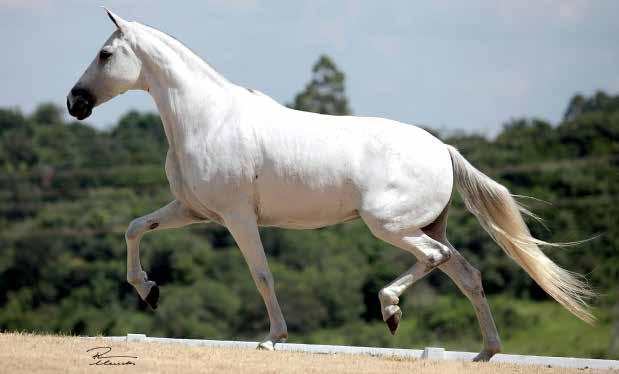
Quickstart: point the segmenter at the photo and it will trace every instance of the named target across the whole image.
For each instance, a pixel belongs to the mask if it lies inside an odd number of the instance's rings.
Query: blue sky
[[[114,28],[99,5],[105,5],[124,18],[149,24],[175,36],[208,61],[230,81],[263,91],[282,103],[289,102],[309,79],[311,65],[321,53],[329,54],[347,75],[347,92],[355,114],[386,117],[409,123],[422,124],[445,131],[459,130],[494,135],[510,118],[535,116],[555,122],[560,119],[570,97],[577,92],[589,95],[599,88],[615,94],[619,89],[619,1],[610,0],[416,1],[326,1],[190,0],[186,1],[56,0],[0,0],[0,41],[3,51],[0,61],[0,106],[18,106],[28,113],[38,103],[51,100],[63,106],[66,94]],[[88,121],[98,127],[109,126],[129,109],[156,110],[147,93],[130,92],[96,109]]]

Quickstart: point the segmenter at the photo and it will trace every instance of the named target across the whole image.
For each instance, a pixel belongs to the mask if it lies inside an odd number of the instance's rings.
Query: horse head
[[[142,63],[135,53],[132,44],[135,39],[133,23],[126,21],[105,8],[109,17],[115,25],[116,29],[100,49],[96,56],[71,90],[67,97],[67,107],[70,114],[80,120],[87,118],[92,112],[93,108],[128,90],[139,88],[142,74]]]

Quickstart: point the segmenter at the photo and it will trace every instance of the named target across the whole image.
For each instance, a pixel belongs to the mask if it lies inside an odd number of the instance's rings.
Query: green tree
[[[36,122],[43,125],[54,125],[63,123],[63,116],[64,110],[56,105],[52,103],[45,103],[38,106],[35,110],[31,117]]]
[[[294,109],[317,113],[335,115],[350,115],[351,113],[345,93],[345,76],[328,56],[322,55],[312,68],[312,78],[303,91],[296,95],[294,102],[287,105]]]
[[[586,113],[597,112],[611,113],[619,111],[619,95],[615,96],[609,95],[602,91],[598,91],[592,96],[587,98],[579,94],[575,95],[570,101],[566,110],[564,113],[564,121],[571,121]]]

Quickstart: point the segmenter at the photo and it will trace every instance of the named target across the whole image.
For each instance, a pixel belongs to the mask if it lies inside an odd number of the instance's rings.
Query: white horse
[[[515,202],[508,190],[473,167],[454,149],[418,127],[379,118],[319,115],[286,108],[262,93],[235,85],[227,80],[177,40],[153,28],[134,22],[129,22],[108,11],[108,15],[117,28],[67,96],[68,112],[79,119],[88,118],[93,108],[128,90],[145,90],[152,96],[161,115],[169,145],[165,168],[174,200],[163,208],[132,221],[126,233],[128,252],[127,280],[153,309],[157,306],[159,288],[142,270],[139,257],[139,240],[148,231],[180,227],[197,222],[213,221],[226,226],[238,244],[266,306],[270,322],[270,333],[257,347],[270,350],[287,338],[287,327],[274,291],[274,283],[259,236],[258,226],[273,226],[298,229],[318,228],[360,218],[365,222],[375,236],[414,255],[419,262],[379,292],[383,319],[394,334],[402,315],[397,298],[415,282],[437,267],[450,276],[474,306],[484,340],[484,348],[474,360],[489,360],[502,347],[482,286],[480,272],[470,265],[448,241],[444,231],[454,183],[467,206],[497,243],[547,292],[577,317],[593,322],[584,299],[593,295],[580,278],[554,264],[537,246],[543,242],[531,237],[520,212],[528,213]]]

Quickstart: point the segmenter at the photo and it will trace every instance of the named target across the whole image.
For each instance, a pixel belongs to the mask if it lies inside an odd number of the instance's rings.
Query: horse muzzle
[[[73,88],[67,97],[67,108],[70,115],[78,119],[78,120],[82,120],[90,116],[95,105],[95,99],[93,95],[85,89],[79,88]]]

